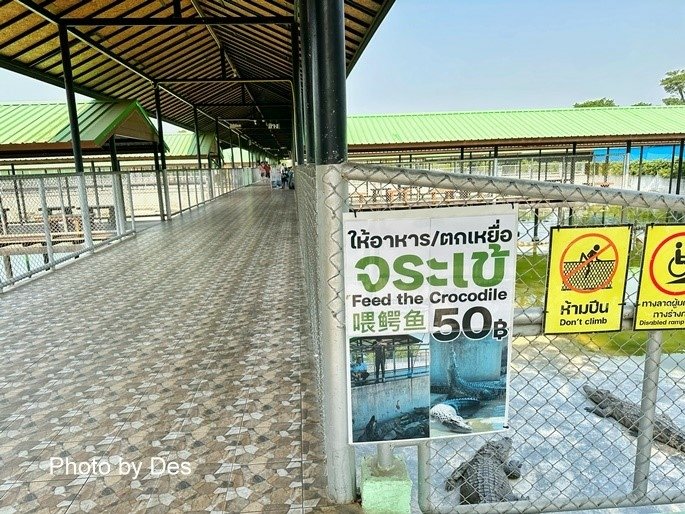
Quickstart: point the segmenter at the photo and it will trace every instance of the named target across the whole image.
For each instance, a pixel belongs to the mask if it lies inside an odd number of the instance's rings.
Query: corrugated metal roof
[[[68,111],[65,103],[31,102],[33,103],[0,103],[0,151],[3,146],[32,145],[40,145],[60,143],[70,143],[71,137]],[[144,140],[153,141],[157,139],[156,130],[143,109],[137,102],[94,102],[77,103],[77,109],[81,139],[84,144],[100,146],[106,142],[112,134],[131,136],[132,130],[149,136]],[[132,127],[130,123],[126,130],[118,131],[119,127],[130,120],[135,121]]]
[[[453,143],[457,146],[470,143],[506,141],[581,140],[644,136],[650,138],[657,136],[679,138],[685,136],[685,106],[648,106],[642,107],[582,108],[486,111],[354,116],[348,117],[348,145],[361,148],[366,145],[401,145],[437,143]]]
[[[188,157],[193,158],[197,156],[197,149],[195,133],[183,131],[164,135],[164,140],[169,150],[167,154],[170,157]],[[216,154],[216,139],[214,134],[202,133],[200,136],[200,142],[201,154],[204,158],[209,152]]]

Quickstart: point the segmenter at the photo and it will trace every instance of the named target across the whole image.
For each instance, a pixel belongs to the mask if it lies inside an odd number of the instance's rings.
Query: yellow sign
[[[544,334],[554,334],[619,331],[621,326],[631,233],[631,226],[611,226],[607,227],[556,227],[552,228],[545,307]]]
[[[685,328],[685,225],[652,225],[647,227],[641,274],[637,299],[634,326],[635,330],[668,330]]]

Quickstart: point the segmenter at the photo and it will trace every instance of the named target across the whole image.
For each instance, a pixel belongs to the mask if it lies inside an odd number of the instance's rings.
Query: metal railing
[[[658,159],[642,161],[626,157],[621,161],[610,161],[585,154],[550,155],[490,158],[420,157],[411,161],[405,160],[384,159],[381,165],[408,169],[417,169],[442,171],[472,175],[482,175],[495,177],[514,178],[560,183],[667,193],[676,192],[679,179],[677,159],[670,160]],[[374,165],[371,160],[362,165]],[[364,192],[373,196],[373,191]],[[685,184],[681,184],[681,188],[685,189]]]
[[[685,380],[685,332],[636,332],[631,330],[645,228],[648,224],[680,222],[685,211],[685,199],[675,195],[633,191],[569,183],[396,168],[348,164],[300,168],[296,169],[299,225],[312,334],[311,353],[318,376],[318,391],[321,397],[330,497],[340,504],[354,499],[354,449],[347,443],[348,411],[345,403],[346,369],[344,313],[342,213],[351,210],[434,209],[450,206],[507,203],[519,204],[519,229],[514,328],[510,373],[509,428],[504,434],[513,439],[514,457],[523,463],[524,477],[511,483],[516,495],[525,500],[479,505],[459,505],[459,493],[445,491],[446,481],[457,466],[470,458],[491,437],[479,435],[417,443],[418,467],[414,470],[420,508],[428,512],[492,512],[536,512],[685,502],[685,469],[681,452],[651,440],[655,416],[664,411],[685,431],[685,398],[682,393]],[[592,226],[620,224],[633,224],[623,332],[615,333],[544,335],[541,327],[550,232],[553,226]],[[619,424],[584,410],[590,404],[581,389],[585,383],[607,389],[641,407],[640,437],[631,437]],[[379,457],[387,456],[389,443],[380,443]]]
[[[254,182],[255,172],[250,167],[239,169],[146,171],[130,172],[88,172],[81,175],[70,172],[0,176],[0,291],[34,275],[49,270],[76,257],[136,233],[136,222],[146,218],[162,218],[165,211],[174,216]]]

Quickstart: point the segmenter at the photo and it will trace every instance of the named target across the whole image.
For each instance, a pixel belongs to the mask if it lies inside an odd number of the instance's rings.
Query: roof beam
[[[290,83],[292,79],[291,77],[283,77],[261,78],[250,79],[240,78],[210,78],[196,77],[187,78],[162,77],[154,80],[160,84],[165,83],[214,83],[237,84],[262,84],[277,83],[281,82]]]
[[[285,103],[233,103],[211,102],[203,102],[195,104],[199,107],[223,107],[230,108],[253,107],[258,107],[281,108],[291,108],[292,104]]]
[[[111,60],[154,85],[155,79],[118,56],[100,44],[94,41],[84,33],[72,27],[67,27],[67,31],[73,37],[104,55]],[[44,7],[35,3],[31,0],[15,0],[16,2],[35,14],[58,26],[63,22],[59,18]],[[193,104],[169,88],[163,88],[166,92],[192,108]],[[199,113],[212,119],[211,115],[200,110]],[[47,81],[45,77],[35,77],[40,79]],[[75,92],[80,90],[75,84]]]
[[[70,27],[87,26],[101,27],[112,26],[120,27],[133,26],[214,26],[256,25],[273,24],[290,24],[294,22],[291,17],[277,16],[229,17],[189,17],[173,16],[171,17],[141,17],[137,18],[125,17],[60,18],[60,22]]]

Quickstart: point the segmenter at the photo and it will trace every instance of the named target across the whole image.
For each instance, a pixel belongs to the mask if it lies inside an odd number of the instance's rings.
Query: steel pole
[[[680,143],[679,152],[678,164],[677,181],[675,194],[677,195],[680,194],[680,187],[682,178],[683,168],[683,156],[685,144],[685,139],[681,139]]]
[[[659,369],[662,349],[663,333],[659,331],[649,332],[645,359],[641,406],[641,416],[639,422],[635,466],[633,486],[633,494],[639,497],[643,497],[647,494],[649,482],[649,473],[653,440],[655,415],[659,376]]]
[[[116,227],[117,235],[123,235],[126,231],[126,217],[122,183],[116,147],[115,136],[110,137],[110,153],[112,172],[112,180]]]
[[[161,98],[159,86],[157,83],[154,83],[154,90],[155,114],[157,121],[157,128],[159,140],[159,150],[162,169],[165,170],[166,168],[165,145],[164,138],[162,117],[161,104]]]
[[[632,146],[630,140],[626,144],[626,150],[624,156],[623,170],[622,187],[623,189],[627,188],[629,179],[630,169],[630,163]]]
[[[301,4],[301,14],[302,18],[301,27],[303,54],[305,105],[306,161],[309,165],[318,162],[317,157],[318,147],[315,132],[316,134],[318,121],[315,112],[319,111],[319,99],[315,91],[318,87],[317,46],[315,42],[317,35],[317,17],[316,0],[303,0]]]
[[[301,73],[300,58],[299,31],[297,23],[291,24],[291,47],[292,51],[291,58],[293,73],[292,91],[293,93],[293,124],[294,146],[294,157],[293,161],[298,165],[304,164],[304,147],[302,125],[302,118],[303,114],[302,107]]]
[[[355,480],[355,461],[354,450],[347,442],[349,422],[348,412],[346,396],[349,373],[347,365],[344,319],[343,244],[342,217],[347,196],[347,187],[342,178],[339,166],[333,165],[316,166],[316,206],[317,240],[321,248],[318,260],[319,278],[320,332],[323,393],[324,431],[324,444],[327,458],[328,494],[335,503],[348,503],[353,501],[356,495]]]
[[[198,115],[197,108],[193,106],[193,116],[194,128],[196,144],[196,153],[198,165],[198,169],[202,169],[202,163],[200,141],[200,137],[198,119]]]
[[[48,211],[44,181],[42,177],[38,178],[39,194],[41,206],[43,226],[45,237],[45,243],[48,259],[48,263],[50,268],[54,269],[55,263],[49,222]]]
[[[170,200],[169,184],[168,179],[166,160],[162,117],[161,100],[159,85],[155,82],[154,87],[155,114],[157,122],[159,158],[160,158],[165,201],[166,205],[166,218],[168,221],[171,217],[172,211]]]
[[[314,106],[315,118],[318,122],[315,127],[316,140],[320,145],[320,152],[317,150],[317,164],[326,164],[341,163],[347,160],[347,151],[346,78],[344,7],[344,0],[323,0],[315,3],[317,15],[316,21],[317,28],[313,47],[316,47],[315,65],[318,70],[318,79],[315,85],[317,101]]]
[[[639,156],[638,173],[637,190],[640,191],[641,187],[641,179],[643,168],[643,161],[644,145],[641,145],[640,148]]]
[[[154,161],[155,175],[156,184],[158,197],[158,202],[160,214],[160,222],[165,220],[164,193],[164,188],[162,184],[162,177],[160,172],[160,168],[158,147],[156,145],[153,150]]]
[[[83,227],[84,243],[87,248],[93,248],[93,244],[85,178],[77,110],[73,85],[73,77],[71,65],[71,60],[67,29],[65,25],[61,24],[58,27],[60,48],[62,60],[63,74],[70,127],[75,169],[77,178],[80,208]]]
[[[420,508],[422,512],[431,512],[431,506],[429,500],[430,485],[429,482],[429,466],[430,444],[429,440],[424,442],[419,442],[417,446],[417,458],[418,464],[417,475],[417,492],[419,508]]]

